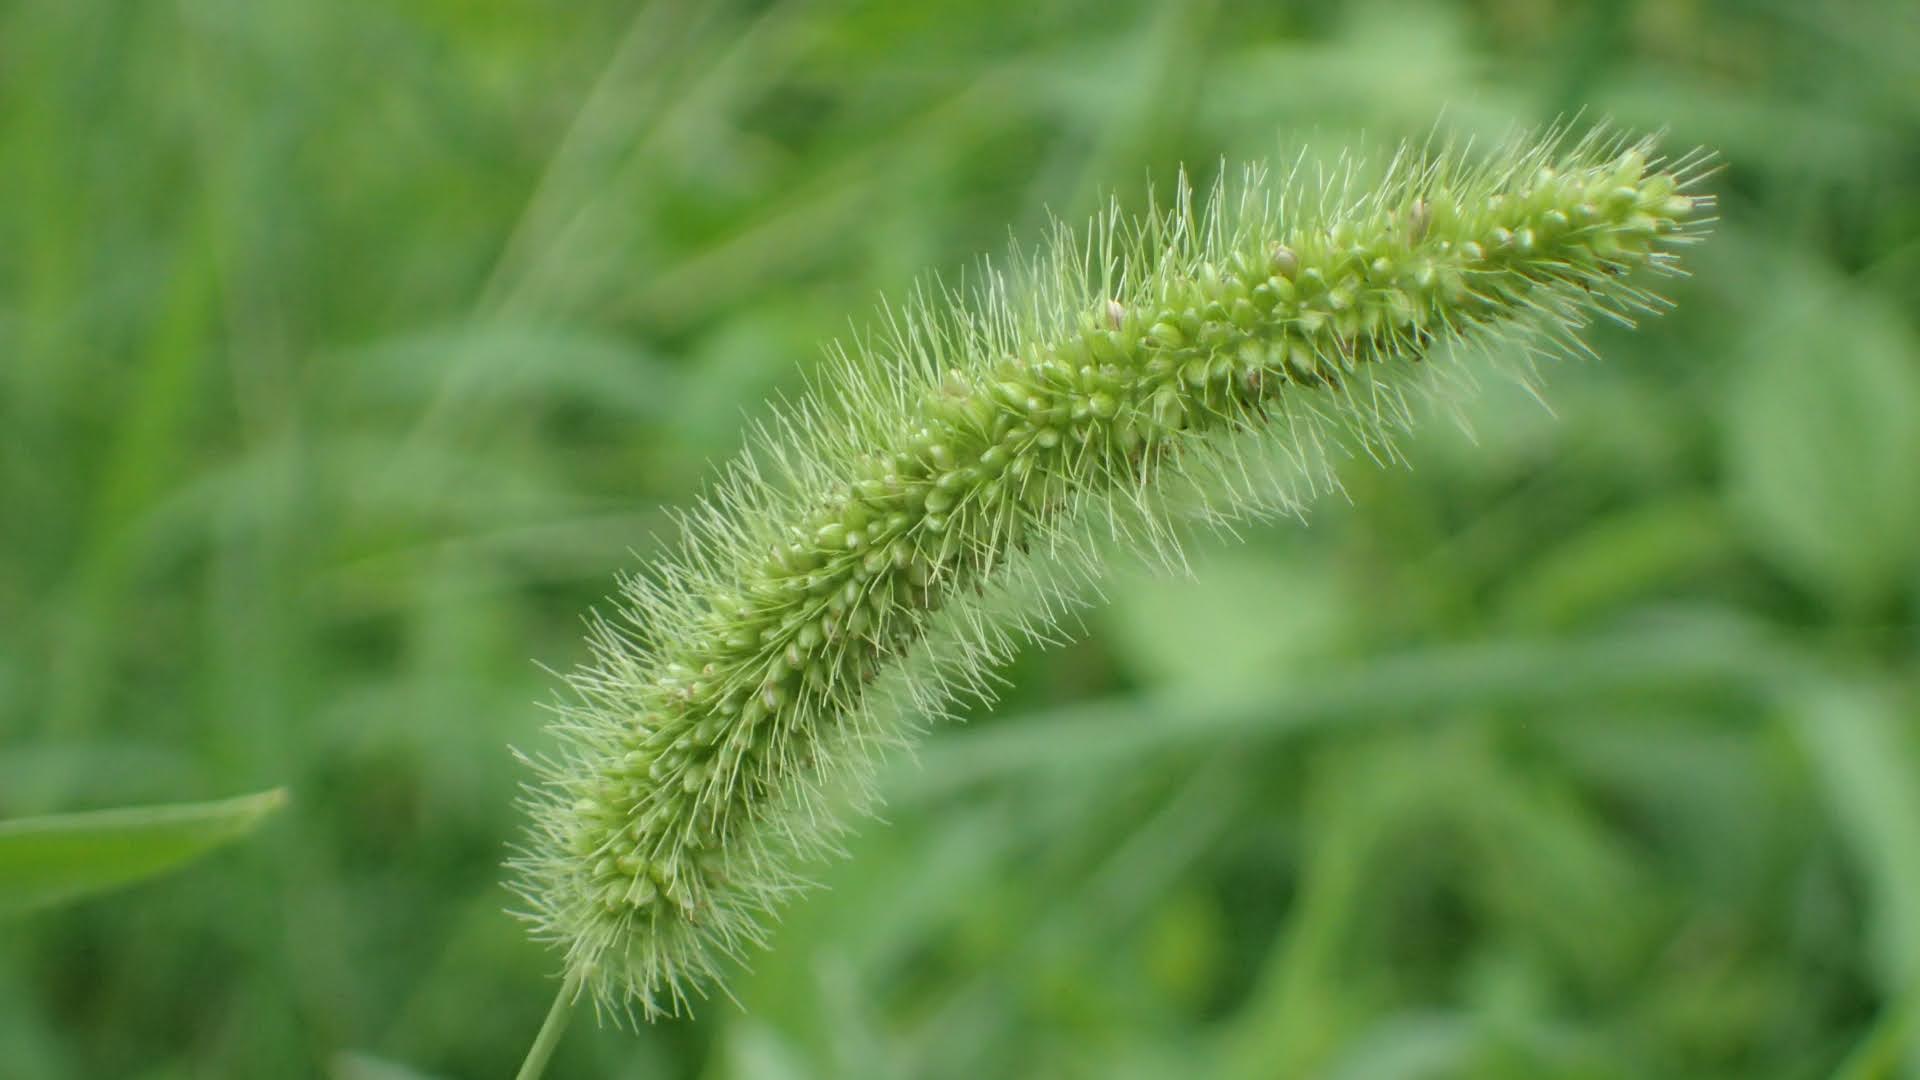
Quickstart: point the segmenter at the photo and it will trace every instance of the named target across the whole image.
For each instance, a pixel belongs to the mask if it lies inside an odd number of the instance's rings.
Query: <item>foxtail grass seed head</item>
[[[679,552],[623,585],[611,615],[592,621],[592,661],[574,673],[529,803],[534,824],[513,863],[535,932],[563,948],[568,975],[616,1013],[676,1013],[714,984],[723,963],[762,941],[775,910],[805,886],[805,864],[834,850],[883,750],[907,742],[919,718],[942,716],[958,695],[991,698],[993,670],[1024,639],[1052,635],[1112,541],[1173,560],[1180,518],[1225,521],[1289,511],[1331,483],[1331,454],[1358,450],[1384,460],[1413,415],[1408,402],[1461,370],[1460,351],[1517,340],[1527,355],[1583,349],[1575,333],[1595,314],[1623,321],[1664,307],[1645,279],[1678,272],[1677,253],[1702,235],[1713,202],[1693,189],[1708,171],[1705,154],[1662,160],[1651,144],[1600,131],[1576,141],[1554,132],[1485,153],[1403,151],[1369,182],[1352,164],[1331,171],[1297,166],[1277,181],[1257,167],[1197,198],[1182,180],[1170,205],[1135,221],[1109,208],[1083,234],[1059,227],[1038,252],[985,272],[966,294],[926,293],[886,313],[875,340],[835,352],[813,392],[757,429],[748,449],[683,518]]]

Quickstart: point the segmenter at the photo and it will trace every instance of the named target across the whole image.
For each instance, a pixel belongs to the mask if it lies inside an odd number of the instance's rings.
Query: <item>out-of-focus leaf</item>
[[[1910,580],[1920,552],[1920,487],[1912,471],[1920,456],[1920,345],[1894,313],[1870,298],[1808,275],[1775,283],[1782,304],[1756,313],[1752,365],[1736,372],[1728,401],[1727,434],[1734,506],[1744,518],[1756,546],[1787,573],[1846,608],[1870,603]]]
[[[1371,1080],[1380,1076],[1416,1080],[1459,1075],[1473,1048],[1472,1026],[1457,1015],[1439,1014],[1394,1017],[1357,1036],[1326,1072],[1333,1080]]]
[[[1272,681],[1276,672],[1302,669],[1322,661],[1344,639],[1349,622],[1342,607],[1338,579],[1297,558],[1290,560],[1270,552],[1208,546],[1194,553],[1195,572],[1191,577],[1143,571],[1127,574],[1110,588],[1111,602],[1099,615],[1105,635],[1129,666],[1153,681],[1174,684],[1202,683],[1215,686]],[[1186,617],[1197,608],[1211,613],[1205,621]]]
[[[332,1064],[332,1080],[435,1080],[432,1074],[415,1070],[405,1065],[362,1052],[343,1052],[334,1058]]]
[[[0,918],[66,902],[162,873],[249,833],[287,800],[284,788],[215,802],[117,809],[30,818],[0,823]]]
[[[1679,694],[1750,696],[1763,693],[1768,680],[1779,673],[1776,657],[1766,643],[1739,633],[1649,631],[1577,642],[1492,642],[1419,650],[1285,683],[1205,693],[1189,689],[1071,705],[1029,717],[1010,717],[987,730],[932,740],[918,756],[918,766],[898,770],[887,788],[892,801],[924,799],[984,778],[1037,767],[1098,768],[1117,759],[1310,730],[1340,722],[1375,724],[1406,717],[1431,717],[1462,709],[1515,708],[1543,710],[1606,699]]]
[[[1835,1072],[1835,1080],[1882,1080],[1899,1075],[1902,1053],[1913,1054],[1920,1045],[1920,991],[1917,986],[1900,1000],[1888,1006],[1866,1036]]]
[[[792,1047],[786,1044],[778,1033],[767,1025],[748,1020],[730,1026],[723,1052],[731,1074],[747,1080],[796,1080],[811,1075],[804,1062]]]
[[[1604,519],[1547,553],[1523,571],[1508,590],[1503,607],[1508,618],[1522,625],[1554,627],[1572,625],[1609,607],[1652,593],[1660,587],[1692,574],[1726,554],[1732,546],[1721,508],[1701,502],[1675,500],[1656,503]]]
[[[1920,983],[1920,862],[1913,854],[1920,851],[1920,746],[1915,742],[1911,708],[1903,711],[1893,694],[1869,687],[1834,686],[1807,691],[1788,705],[1797,732],[1824,791],[1834,824],[1866,883],[1871,903],[1869,938],[1878,973],[1892,992]]]
[[[664,413],[676,390],[671,371],[619,338],[575,326],[499,322],[451,324],[398,334],[345,353],[340,359],[343,384],[358,392],[350,407],[363,408],[370,403],[436,401],[441,409],[486,410],[488,419],[502,411],[578,401],[626,418],[653,419]]]

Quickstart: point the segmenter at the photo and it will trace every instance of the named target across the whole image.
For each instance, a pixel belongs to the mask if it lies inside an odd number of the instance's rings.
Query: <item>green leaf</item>
[[[1313,671],[1348,634],[1348,609],[1337,579],[1273,551],[1244,551],[1217,541],[1193,546],[1186,555],[1205,569],[1185,577],[1139,568],[1116,579],[1109,607],[1100,615],[1104,638],[1141,677],[1163,685],[1219,687],[1272,684],[1277,674],[1293,670]],[[1185,618],[1195,609],[1208,612],[1206,620]],[[1180,625],[1180,633],[1167,633],[1169,625]]]
[[[1865,683],[1814,687],[1796,696],[1787,707],[1815,775],[1821,783],[1837,837],[1847,847],[1866,889],[1869,912],[1866,927],[1872,962],[1890,995],[1920,986],[1920,862],[1912,854],[1920,849],[1920,742],[1916,742],[1910,704],[1891,688]]]
[[[887,788],[890,804],[897,806],[938,798],[975,783],[1041,767],[1091,769],[1197,746],[1246,745],[1247,740],[1293,735],[1345,724],[1359,725],[1443,715],[1450,710],[1501,708],[1545,712],[1607,701],[1729,695],[1747,701],[1791,669],[1788,658],[1762,638],[1731,627],[1674,625],[1582,640],[1487,641],[1381,656],[1269,686],[1237,686],[1203,692],[1185,688],[1069,704],[929,741],[916,755],[912,767],[901,767]]]
[[[1913,537],[1920,531],[1920,487],[1913,483],[1911,466],[1920,456],[1920,348],[1899,311],[1884,302],[1808,271],[1787,269],[1774,280],[1783,300],[1757,315],[1751,347],[1755,360],[1729,395],[1727,432],[1732,504],[1760,553],[1803,585],[1826,596],[1843,609],[1869,607],[1907,586],[1915,569]]]
[[[0,822],[0,918],[67,902],[162,873],[247,834],[287,800],[285,788],[214,802],[115,809],[29,818]]]

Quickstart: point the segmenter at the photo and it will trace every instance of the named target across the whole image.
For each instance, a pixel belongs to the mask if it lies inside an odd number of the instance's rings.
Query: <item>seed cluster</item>
[[[1594,137],[1563,151],[1551,139],[1513,148],[1477,167],[1448,156],[1414,168],[1400,160],[1384,182],[1327,210],[1307,210],[1299,183],[1217,191],[1197,216],[1190,199],[1130,232],[1116,217],[1101,219],[1092,249],[1061,238],[1015,302],[997,276],[971,307],[916,309],[889,347],[842,361],[818,396],[763,433],[758,458],[742,463],[687,523],[686,553],[653,580],[629,582],[622,622],[598,624],[595,663],[572,678],[577,697],[558,725],[568,756],[546,764],[520,884],[540,931],[568,946],[568,965],[610,1003],[634,999],[646,1013],[674,1009],[744,943],[760,940],[768,914],[799,885],[798,865],[831,846],[841,827],[828,807],[833,778],[864,772],[875,747],[901,738],[869,701],[876,681],[908,664],[946,624],[981,617],[975,601],[1025,552],[1054,549],[1098,507],[1151,492],[1160,473],[1185,469],[1212,439],[1280,429],[1271,416],[1292,398],[1365,429],[1386,387],[1443,344],[1469,343],[1518,325],[1562,336],[1595,310],[1619,317],[1659,302],[1627,279],[1639,268],[1665,267],[1702,222],[1706,199],[1688,194],[1690,162],[1649,166],[1649,147]],[[918,692],[936,709],[956,676],[934,674]]]

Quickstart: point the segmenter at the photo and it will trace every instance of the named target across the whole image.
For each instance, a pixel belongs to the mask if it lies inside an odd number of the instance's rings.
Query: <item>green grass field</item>
[[[552,998],[557,957],[525,939],[499,868],[521,826],[514,746],[538,751],[553,675],[585,659],[582,615],[672,534],[672,520],[774,396],[800,391],[825,342],[867,328],[877,301],[1096,208],[1221,162],[1449,134],[1487,139],[1577,113],[1719,152],[1720,222],[1664,319],[1591,336],[1604,361],[1550,364],[1542,404],[1503,381],[1408,445],[1410,468],[1353,461],[1310,518],[1193,542],[1191,580],[1119,563],[1074,645],[1024,654],[999,705],[937,732],[885,776],[888,804],[720,999],[637,1034],[575,1018],[553,1077],[1920,1078],[1920,14],[1910,0],[995,3],[438,0],[21,0],[0,7],[0,818],[290,790],[290,802],[253,836],[164,878],[0,922],[0,1078],[510,1076]]]

